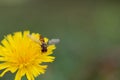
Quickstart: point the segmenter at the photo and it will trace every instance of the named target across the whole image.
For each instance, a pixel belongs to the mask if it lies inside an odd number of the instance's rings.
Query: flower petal
[[[16,74],[15,79],[16,80],[21,80],[21,78],[25,75],[25,71],[27,71],[23,68],[24,69],[19,69]]]
[[[1,78],[5,73],[9,71],[9,69],[5,69],[0,75]]]

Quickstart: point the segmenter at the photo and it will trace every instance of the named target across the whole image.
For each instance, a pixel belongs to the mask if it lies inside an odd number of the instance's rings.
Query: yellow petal
[[[4,69],[10,66],[9,65],[8,63],[7,63],[0,63],[0,70]]]
[[[26,71],[26,76],[28,80],[34,80],[34,78],[32,74],[30,73],[28,72],[30,71]]]
[[[5,73],[9,71],[9,69],[5,69],[2,73],[1,75],[0,73],[0,77],[2,77]]]
[[[27,71],[23,68],[24,69],[19,69],[16,74],[15,79],[16,80],[21,80],[21,78],[25,75],[25,71]]]

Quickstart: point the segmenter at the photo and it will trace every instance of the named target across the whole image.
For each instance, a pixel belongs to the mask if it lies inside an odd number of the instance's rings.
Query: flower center
[[[30,65],[30,61],[31,62],[29,58],[27,57],[20,57],[19,62],[19,64],[18,64],[20,68],[26,67],[26,66]]]

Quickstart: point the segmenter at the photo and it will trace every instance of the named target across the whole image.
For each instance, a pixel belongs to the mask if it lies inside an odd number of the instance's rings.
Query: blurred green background
[[[120,35],[120,2],[115,0],[111,1],[103,0],[0,0],[0,39],[2,40],[4,37],[4,35],[18,31],[30,30],[32,32],[37,32],[49,38],[60,38],[61,42],[57,45],[57,49],[55,50],[53,55],[57,57],[56,58],[55,60],[52,64],[48,64],[49,66],[46,72],[46,74],[38,76],[35,80],[120,80]],[[10,73],[9,73],[4,76],[5,77],[0,78],[0,80],[12,80],[14,79],[14,75]],[[25,78],[21,79],[25,80]]]

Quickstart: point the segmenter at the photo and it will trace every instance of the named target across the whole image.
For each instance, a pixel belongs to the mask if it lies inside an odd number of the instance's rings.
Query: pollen
[[[16,73],[14,80],[21,80],[23,76],[26,76],[28,80],[35,80],[35,77],[39,76],[40,74],[44,74],[47,68],[47,65],[44,64],[44,65],[41,63],[48,62],[53,62],[55,58],[56,57],[50,55],[53,54],[53,50],[56,48],[55,45],[48,45],[47,48],[47,52],[42,53],[44,52],[40,51],[43,49],[42,48],[38,42],[35,41],[39,41],[39,38],[40,34],[38,33],[30,33],[30,31],[24,31],[22,32],[16,32],[12,34],[9,34],[6,36],[4,38],[1,42],[0,49],[0,70],[2,70],[1,74],[0,72],[0,77],[3,77],[5,73],[6,74],[9,70],[12,73]],[[48,43],[48,38],[45,38],[45,43]],[[27,36],[30,35],[30,37]],[[32,38],[32,39],[30,38],[31,36]]]

